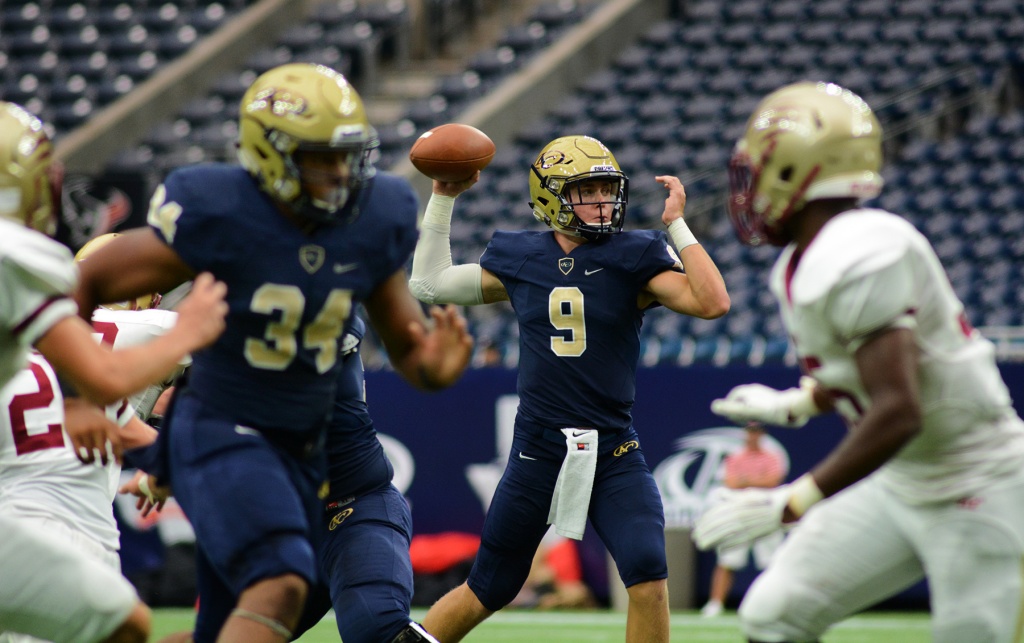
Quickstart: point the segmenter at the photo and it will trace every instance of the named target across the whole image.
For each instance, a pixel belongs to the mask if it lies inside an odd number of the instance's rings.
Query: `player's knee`
[[[619,568],[620,577],[626,587],[631,587],[667,577],[668,568],[663,544],[657,547],[640,547],[629,552],[628,560],[621,561]]]
[[[239,599],[238,607],[253,613],[262,615],[284,623],[289,627],[294,627],[301,615],[309,588],[308,583],[301,577],[295,574],[285,574],[275,577],[262,580],[243,591]]]
[[[148,640],[151,629],[151,611],[145,604],[140,601],[135,604],[133,609],[126,619],[111,635],[104,639],[104,643],[143,643]]]
[[[971,614],[965,612],[933,623],[933,643],[954,643],[968,641],[975,643],[1001,643],[1013,640],[1012,632],[1004,632],[999,623],[980,614]]]
[[[424,630],[422,626],[415,622],[409,622],[389,643],[439,643],[434,637]]]
[[[667,580],[654,580],[638,583],[627,588],[627,591],[630,602],[637,604],[644,605],[667,604],[668,599]]]
[[[749,640],[758,641],[814,641],[821,635],[817,606],[818,601],[812,593],[793,586],[783,587],[763,581],[763,576],[750,588],[742,601],[738,612],[742,630]]]
[[[518,594],[527,580],[532,559],[527,557],[522,557],[518,559],[508,561],[501,568],[500,573],[490,574],[486,581],[482,581],[472,578],[461,588],[468,592],[472,599],[476,599],[481,611],[497,612],[510,603]]]

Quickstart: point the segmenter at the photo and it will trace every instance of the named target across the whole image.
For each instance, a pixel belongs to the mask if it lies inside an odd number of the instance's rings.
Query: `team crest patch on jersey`
[[[299,260],[301,265],[309,274],[313,274],[318,271],[324,262],[325,256],[325,251],[323,247],[311,244],[311,245],[302,246],[299,250]]]
[[[353,508],[347,508],[333,517],[330,522],[328,528],[331,531],[335,530],[343,522],[351,515],[355,512]]]
[[[564,275],[568,275],[574,266],[574,258],[562,258],[558,260],[558,268]]]

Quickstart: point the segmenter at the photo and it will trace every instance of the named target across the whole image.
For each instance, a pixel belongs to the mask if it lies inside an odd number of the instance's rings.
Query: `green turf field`
[[[609,611],[559,612],[507,611],[497,614],[479,627],[464,640],[468,643],[620,643],[624,640],[625,614]],[[925,643],[930,641],[927,613],[918,612],[908,613],[878,612],[856,617],[838,626],[823,639],[824,643]],[[672,615],[672,640],[682,642],[742,642],[734,612],[715,619],[703,619],[695,612],[679,612]],[[186,609],[159,609],[154,611],[154,631],[151,640],[157,641],[167,633],[191,628],[194,613]],[[299,639],[304,643],[338,643],[339,639],[331,613],[315,628]],[[413,618],[422,619],[423,610],[414,611]]]

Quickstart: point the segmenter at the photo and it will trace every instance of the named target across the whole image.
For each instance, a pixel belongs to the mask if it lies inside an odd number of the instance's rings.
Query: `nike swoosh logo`
[[[586,434],[590,432],[590,430],[584,430],[582,431],[573,431],[573,437],[578,437]]]
[[[521,451],[519,457],[524,460],[533,460],[533,461],[537,460],[536,458],[524,455]]]
[[[246,435],[261,436],[260,432],[252,428],[239,425],[235,425],[235,432],[241,435]]]
[[[358,263],[351,263],[347,264],[335,264],[332,271],[336,274],[340,274],[354,270],[358,267]]]
[[[600,271],[604,269],[605,268],[597,268],[599,269],[589,270],[585,270],[584,272],[585,276],[588,276]]]

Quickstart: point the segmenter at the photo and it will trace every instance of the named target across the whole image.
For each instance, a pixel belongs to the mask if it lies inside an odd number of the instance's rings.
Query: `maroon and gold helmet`
[[[766,241],[775,245],[784,245],[790,241],[784,227],[790,216],[811,201],[835,198],[872,198],[881,191],[882,129],[872,109],[856,94],[837,85],[823,82],[799,82],[779,89],[764,98],[749,118],[744,136],[736,143],[730,166],[730,187],[729,212],[738,236],[745,244],[758,245]]]
[[[53,163],[52,144],[41,121],[27,110],[13,103],[0,101],[0,217],[11,220],[51,236],[56,231],[56,218],[54,210],[55,185],[60,182],[52,175],[59,165]]]

